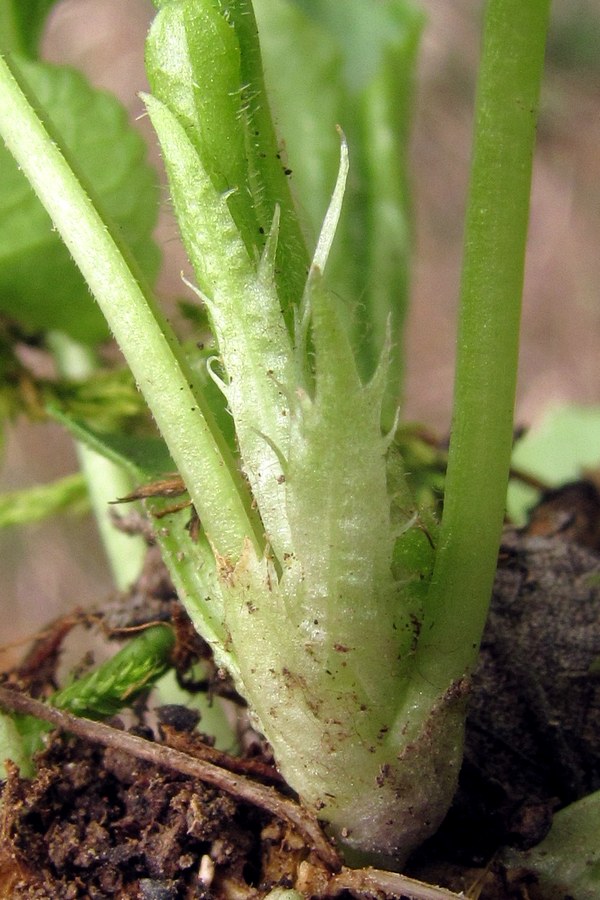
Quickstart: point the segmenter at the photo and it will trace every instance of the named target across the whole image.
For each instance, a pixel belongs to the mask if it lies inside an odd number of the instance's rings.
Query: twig
[[[159,727],[164,741],[169,746],[193,757],[213,764],[230,772],[259,780],[262,783],[281,786],[286,783],[274,765],[262,761],[258,759],[235,756],[212,746],[202,741],[195,740],[193,735],[173,728],[161,722]]]
[[[8,710],[35,717],[48,722],[62,731],[67,731],[87,740],[131,754],[137,758],[146,760],[159,767],[168,768],[199,779],[262,809],[292,825],[324,862],[335,871],[339,870],[341,865],[337,852],[324,835],[316,819],[298,804],[280,795],[275,789],[255,782],[248,778],[234,774],[211,763],[197,759],[165,745],[152,742],[104,724],[86,719],[46,705],[23,694],[0,687],[0,706]]]
[[[432,885],[395,873],[371,868],[359,869],[344,868],[330,879],[324,896],[329,897],[337,896],[345,891],[351,892],[354,897],[360,896],[371,897],[384,891],[386,898],[404,898],[404,900],[457,900],[461,896],[443,888]]]

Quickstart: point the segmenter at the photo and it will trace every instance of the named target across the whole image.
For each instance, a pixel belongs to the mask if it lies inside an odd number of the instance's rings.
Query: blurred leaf
[[[447,462],[447,450],[429,430],[418,423],[401,423],[396,432],[393,444],[390,449],[390,459],[394,452],[399,452],[402,461],[403,475],[410,488],[414,505],[421,510],[426,510],[438,516],[441,514],[441,502],[443,497]]]
[[[231,753],[239,752],[239,738],[226,709],[222,703],[216,702],[207,694],[203,692],[190,693],[182,688],[178,682],[176,672],[171,668],[156,684],[156,689],[159,695],[160,705],[177,704],[198,710],[201,715],[202,729],[203,733],[210,735],[216,748]],[[192,677],[200,679],[206,677],[206,672],[198,665]]]
[[[600,67],[600,14],[597,6],[581,0],[572,1],[556,11],[549,34],[548,47],[548,60],[550,64],[568,70],[598,71]]]
[[[37,56],[39,43],[47,15],[58,0],[0,0],[0,34],[3,51],[11,50],[33,58]]]
[[[504,862],[510,867],[519,868],[523,867],[537,876],[545,900],[596,900],[600,895],[600,845],[597,838],[600,833],[600,792],[596,792],[568,806],[555,814],[550,832],[542,842],[532,849],[524,852],[510,851],[505,854]]]
[[[296,198],[300,198],[300,218],[308,234],[310,247],[314,246],[329,202],[339,165],[339,138],[335,130],[336,123],[347,129],[347,123],[340,113],[346,99],[340,77],[343,64],[340,49],[326,32],[286,0],[259,0],[254,4],[257,17],[268,92],[278,130],[285,138],[285,161],[291,169],[291,183]],[[310,65],[305,65],[306,53],[310,51]]]
[[[115,432],[100,432],[90,427],[85,423],[71,418],[55,408],[49,408],[49,415],[66,427],[75,439],[126,470],[137,480],[154,477],[175,471],[175,466],[162,439],[158,437],[142,437]]]
[[[323,26],[341,49],[344,65],[343,77],[350,92],[361,92],[377,74],[382,65],[388,48],[399,40],[413,39],[411,33],[415,22],[422,20],[415,5],[407,0],[388,0],[374,3],[370,0],[346,0],[342,3],[325,0],[290,0],[310,20]]]
[[[200,304],[196,301],[192,301],[185,299],[178,300],[178,308],[182,316],[190,322],[194,327],[196,333],[206,333],[208,337],[210,334],[210,324],[208,314],[206,307]]]
[[[97,199],[112,218],[146,276],[151,280],[158,270],[159,254],[150,237],[158,210],[158,192],[156,174],[146,162],[146,148],[141,138],[128,123],[125,111],[118,101],[107,93],[95,90],[75,71],[43,64],[21,61],[20,68],[24,78],[72,157],[73,165],[92,186]],[[27,329],[58,329],[85,343],[96,343],[109,336],[105,320],[46,213],[8,151],[2,146],[0,150],[0,310]]]
[[[30,754],[28,754],[21,734],[14,718],[0,710],[0,779],[6,778],[5,761],[10,760],[18,766],[22,777],[31,777],[33,770]]]
[[[74,474],[47,484],[0,494],[0,528],[39,521],[59,513],[81,514],[88,511],[89,505],[87,490],[84,478],[79,474]]]
[[[592,470],[600,468],[600,407],[586,407],[571,406],[551,410],[539,425],[529,431],[518,441],[513,452],[512,465],[517,469],[535,476],[552,487],[580,478],[585,469]],[[534,489],[513,480],[509,486],[507,504],[508,515],[515,524],[522,524],[526,519],[527,512],[536,501],[538,494]]]
[[[255,0],[268,91],[278,129],[285,139],[284,151],[293,189],[310,246],[314,246],[331,195],[339,162],[339,138],[334,127],[339,124],[347,136],[350,154],[350,174],[342,215],[327,272],[327,282],[348,306],[350,325],[361,374],[366,380],[375,370],[390,327],[392,335],[390,382],[385,419],[390,426],[400,397],[403,364],[402,332],[408,296],[408,262],[410,242],[407,177],[407,147],[415,61],[423,18],[421,11],[407,0],[345,0]]]
[[[45,403],[58,407],[72,419],[89,422],[99,431],[115,431],[119,429],[130,432],[134,424],[149,427],[150,418],[143,397],[137,389],[130,371],[126,369],[96,370],[89,378],[75,379],[63,379],[57,382],[40,382],[39,389]]]

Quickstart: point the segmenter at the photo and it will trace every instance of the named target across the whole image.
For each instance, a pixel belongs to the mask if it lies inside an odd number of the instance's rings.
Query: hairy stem
[[[238,558],[245,538],[261,546],[260,529],[250,511],[249,497],[229,452],[196,385],[196,380],[171,330],[126,248],[122,246],[109,222],[99,211],[99,206],[65,158],[58,145],[36,113],[9,62],[0,57],[0,133],[52,218],[101,307],[112,330],[167,442],[173,458],[190,491],[207,533],[219,551],[229,558]]]

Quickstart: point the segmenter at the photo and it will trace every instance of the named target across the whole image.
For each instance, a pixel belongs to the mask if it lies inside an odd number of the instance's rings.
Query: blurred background
[[[596,404],[600,402],[600,301],[600,0],[555,0],[535,166],[523,316],[523,336],[517,404],[517,425],[534,425],[549,407],[567,403]],[[416,227],[411,310],[407,335],[406,419],[422,421],[443,436],[449,429],[453,372],[454,338],[465,192],[467,184],[474,85],[483,0],[420,0],[429,18],[423,37],[415,105],[412,151],[412,188]],[[0,655],[0,666],[21,655],[19,643],[43,623],[70,609],[102,603],[112,592],[110,577],[92,522],[59,516],[44,524],[0,531],[0,560],[2,579],[0,645],[15,645]],[[154,139],[137,94],[146,87],[143,65],[143,41],[154,9],[151,0],[62,0],[53,13],[44,43],[45,58],[81,68],[93,83],[116,93],[148,140],[152,157],[159,165]],[[17,422],[8,438],[0,479],[0,490],[10,490],[44,482],[76,470],[76,461],[70,441],[58,428]],[[158,292],[167,299],[182,295],[180,273],[185,264],[165,192],[157,235],[165,256]]]

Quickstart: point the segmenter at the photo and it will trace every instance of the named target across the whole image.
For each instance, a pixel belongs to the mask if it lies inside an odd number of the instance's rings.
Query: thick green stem
[[[433,691],[441,691],[471,668],[476,658],[492,586],[503,519],[511,448],[520,315],[532,164],[550,0],[488,0],[477,97],[473,155],[466,227],[460,306],[454,412],[442,526],[416,669]]]
[[[190,368],[175,337],[126,249],[119,242],[115,230],[99,212],[98,207],[35,112],[9,63],[0,57],[0,133],[52,218],[101,307],[112,330],[167,442],[172,456],[189,490],[207,533],[220,553],[235,560],[239,555],[244,541],[248,537],[258,547],[261,543],[259,527],[251,514],[248,495],[225,443],[213,422]]]

